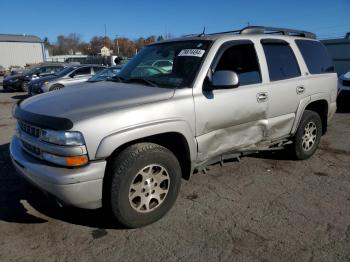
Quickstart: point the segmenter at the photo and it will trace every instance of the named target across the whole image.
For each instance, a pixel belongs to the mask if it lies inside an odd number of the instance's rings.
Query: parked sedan
[[[17,90],[28,91],[27,86],[27,85],[31,80],[50,75],[62,70],[66,65],[62,64],[41,64],[43,65],[36,66],[30,69],[25,70],[21,73],[16,74],[12,75],[6,76],[3,81],[3,89],[6,90]]]
[[[31,81],[28,85],[28,94],[33,95],[51,91],[56,90],[79,83],[85,82],[94,75],[99,72],[105,68],[104,66],[96,65],[72,65],[57,73],[57,74]]]
[[[115,66],[107,68],[106,68],[98,73],[99,74],[94,75],[93,77],[89,78],[87,82],[98,82],[107,80],[117,75],[121,69],[122,66],[118,65],[119,66]]]
[[[350,71],[345,74],[340,76],[339,78],[338,89],[338,97],[337,102],[339,106],[342,106],[350,103]]]

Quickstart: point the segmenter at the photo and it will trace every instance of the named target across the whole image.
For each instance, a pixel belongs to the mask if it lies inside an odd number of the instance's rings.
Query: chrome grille
[[[39,156],[41,155],[41,150],[37,147],[30,144],[22,140],[21,143],[22,141],[23,148],[31,153],[36,155]]]
[[[41,129],[37,127],[33,126],[21,121],[18,122],[18,123],[22,131],[30,135],[35,137],[39,137],[41,134]]]

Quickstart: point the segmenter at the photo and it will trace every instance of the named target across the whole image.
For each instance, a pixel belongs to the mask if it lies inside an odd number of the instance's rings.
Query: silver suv
[[[128,227],[140,227],[160,219],[173,205],[180,189],[181,178],[188,179],[193,172],[201,171],[208,165],[254,152],[285,148],[297,159],[303,160],[313,155],[327,129],[328,122],[336,111],[337,77],[325,48],[312,33],[287,29],[259,27],[249,27],[241,30],[207,35],[194,35],[148,45],[114,77],[113,81],[93,83],[87,86],[60,90],[24,100],[16,108],[14,114],[18,121],[16,133],[11,142],[10,150],[14,165],[22,175],[43,190],[51,194],[62,203],[88,209],[106,207],[118,222]],[[171,70],[158,67],[152,62],[161,60],[172,61]]]

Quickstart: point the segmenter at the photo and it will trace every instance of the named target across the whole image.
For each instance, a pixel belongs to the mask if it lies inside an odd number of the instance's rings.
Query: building
[[[101,48],[101,56],[110,56],[112,53],[110,49],[105,46]]]
[[[347,33],[344,38],[322,40],[322,43],[326,46],[335,66],[335,68],[336,72],[340,75],[350,71],[350,33]]]
[[[20,35],[0,34],[0,65],[6,68],[13,66],[19,66],[23,67],[27,64],[42,63],[45,59],[45,53],[43,41],[38,37],[30,35]]]

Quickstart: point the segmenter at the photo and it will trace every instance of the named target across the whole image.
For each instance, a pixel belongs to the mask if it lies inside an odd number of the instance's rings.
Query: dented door
[[[229,151],[245,148],[245,149],[254,148],[257,143],[264,139],[267,128],[267,121],[266,114],[268,107],[268,96],[266,88],[262,83],[260,68],[253,42],[248,41],[233,41],[222,46],[218,52],[216,60],[214,59],[213,65],[211,71],[226,70],[238,71],[241,84],[236,88],[205,91],[194,96],[195,109],[196,115],[196,137],[198,145],[198,160],[202,161]],[[256,63],[252,64],[247,64],[245,59],[251,60],[256,58]],[[221,63],[225,53],[228,57]],[[230,65],[232,59],[234,62]],[[249,53],[245,55],[244,52]],[[258,76],[260,73],[260,80]]]

